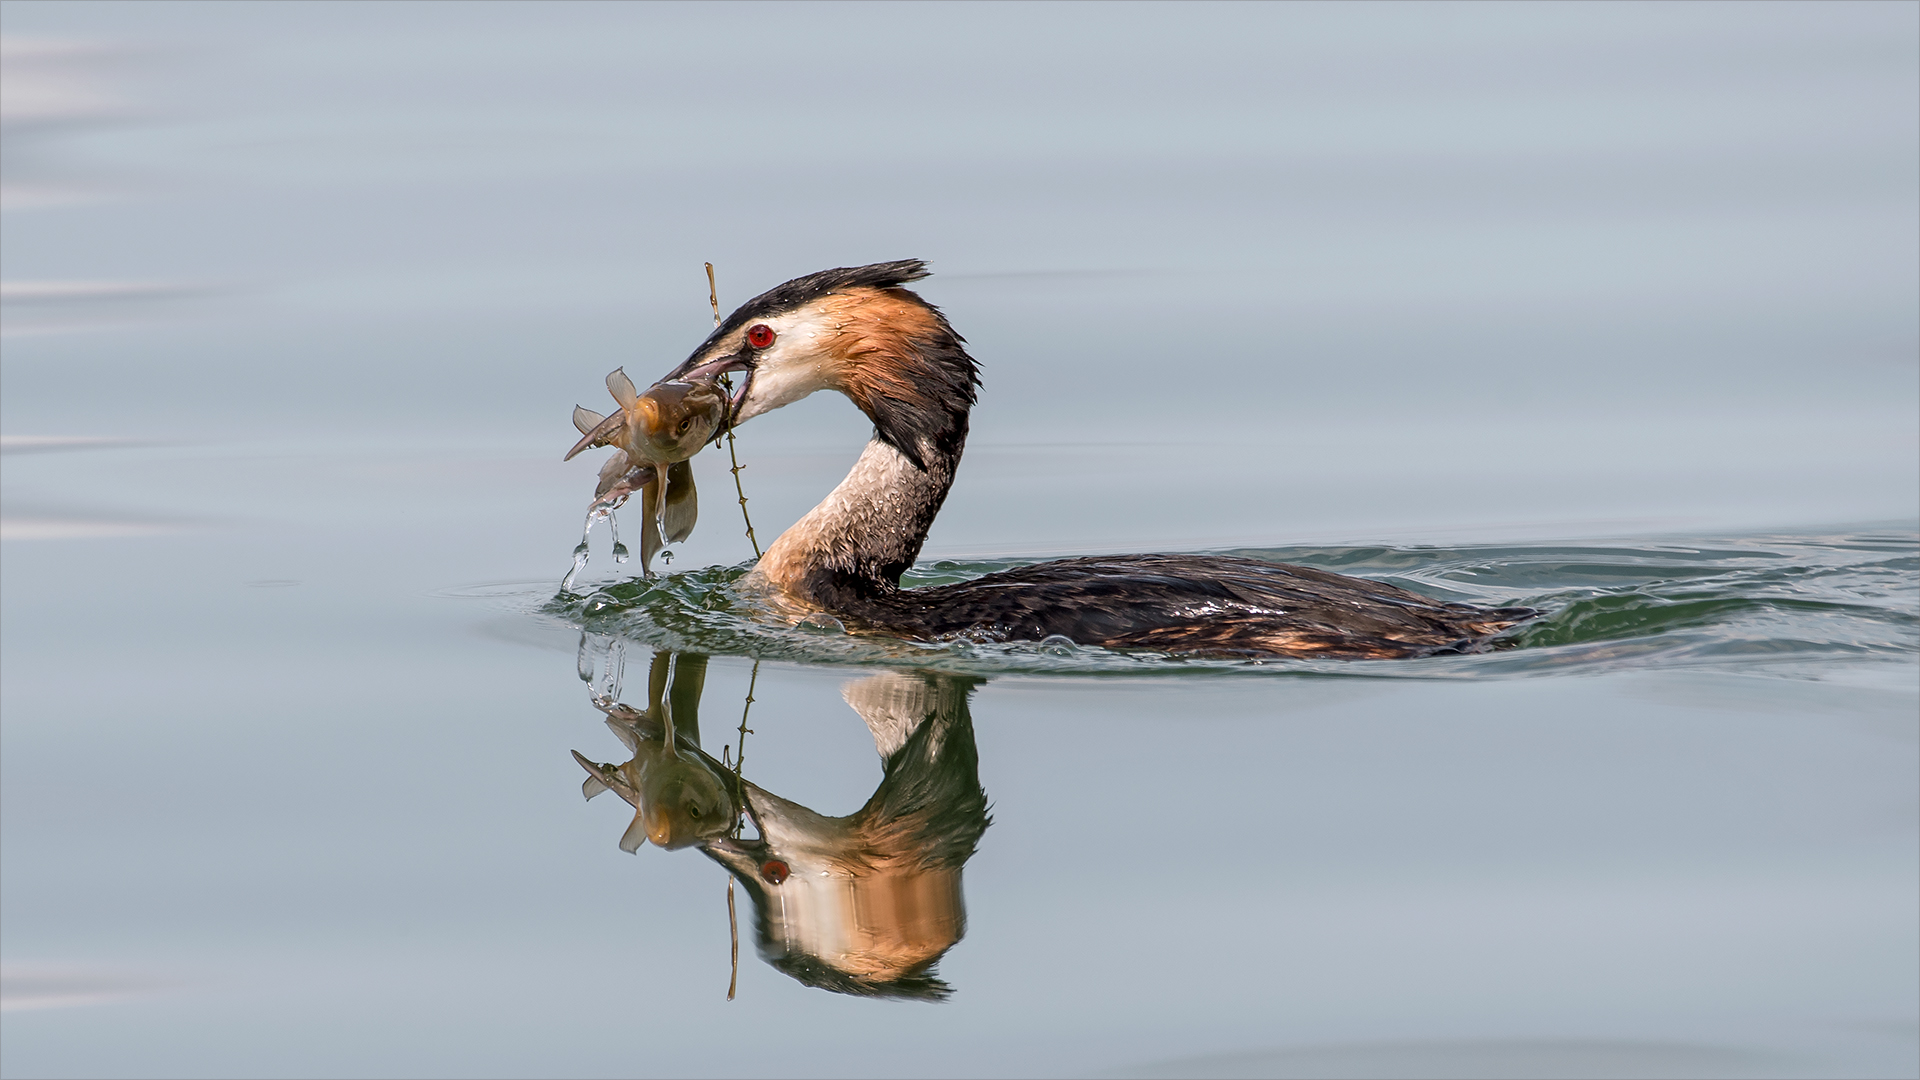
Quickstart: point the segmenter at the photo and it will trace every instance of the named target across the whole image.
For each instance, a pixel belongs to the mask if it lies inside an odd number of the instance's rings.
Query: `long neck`
[[[965,440],[965,416],[949,450],[923,442],[920,447],[927,466],[923,471],[896,448],[875,436],[847,476],[822,502],[778,538],[766,551],[753,574],[794,599],[830,610],[847,610],[862,600],[897,589],[901,574],[912,565],[952,484]]]

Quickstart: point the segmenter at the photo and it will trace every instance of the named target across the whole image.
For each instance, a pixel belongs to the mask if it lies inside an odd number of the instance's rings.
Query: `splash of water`
[[[581,540],[573,551],[573,562],[571,568],[560,584],[561,593],[570,593],[577,577],[587,566],[589,559],[589,541],[592,528],[600,520],[612,520],[612,507],[596,506],[589,511],[585,521]],[[616,534],[615,551],[616,560],[620,560],[623,549],[618,543]]]
[[[590,696],[597,706],[609,707],[619,700],[623,684],[626,645],[620,638],[609,638],[600,667],[599,678],[590,685]]]
[[[591,701],[602,707],[610,707],[619,700],[623,688],[627,643],[619,637],[582,631],[579,641],[576,663],[576,672],[581,681],[587,684]]]

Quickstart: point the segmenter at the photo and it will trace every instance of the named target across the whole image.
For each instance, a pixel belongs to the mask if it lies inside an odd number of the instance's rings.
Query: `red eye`
[[[785,881],[789,875],[789,868],[785,863],[777,860],[771,860],[764,863],[760,869],[762,878],[772,884],[777,885]]]
[[[775,341],[775,332],[765,324],[756,324],[746,331],[746,339],[749,345],[756,349],[765,349]]]

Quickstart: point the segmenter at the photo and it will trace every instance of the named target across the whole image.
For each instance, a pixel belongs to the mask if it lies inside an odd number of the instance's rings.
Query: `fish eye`
[[[690,427],[692,422],[691,419],[685,419],[679,424],[677,429],[678,433],[685,433]]]
[[[749,345],[756,349],[763,349],[769,347],[775,340],[775,332],[765,324],[756,324],[746,331],[746,339]]]
[[[691,818],[698,819],[702,816],[702,812],[698,804],[694,803],[688,803],[686,809]]]

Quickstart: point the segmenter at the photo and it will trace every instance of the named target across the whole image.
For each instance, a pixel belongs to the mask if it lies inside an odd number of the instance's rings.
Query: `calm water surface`
[[[5,2],[0,684],[0,1073],[10,1076],[517,1075],[1915,1076],[1920,1073],[1920,302],[1920,19],[1912,6],[991,8],[47,5]],[[718,263],[723,304],[810,269],[911,255],[935,263],[925,291],[969,338],[987,379],[965,465],[914,579],[934,584],[1058,554],[1223,550],[1387,580],[1441,597],[1546,609],[1490,653],[1400,662],[1210,662],[1062,647],[892,642],[755,622],[730,591],[752,553],[729,503],[724,454],[697,458],[705,518],[659,579],[609,559],[603,530],[575,589],[559,588],[593,482],[566,418],[619,365],[644,382],[681,360],[707,327],[701,260]],[[845,472],[867,432],[851,405],[820,398],[743,429],[744,482],[763,538],[794,520]],[[674,786],[707,800],[641,844],[625,794]],[[733,869],[742,956],[730,1003],[726,864]]]

